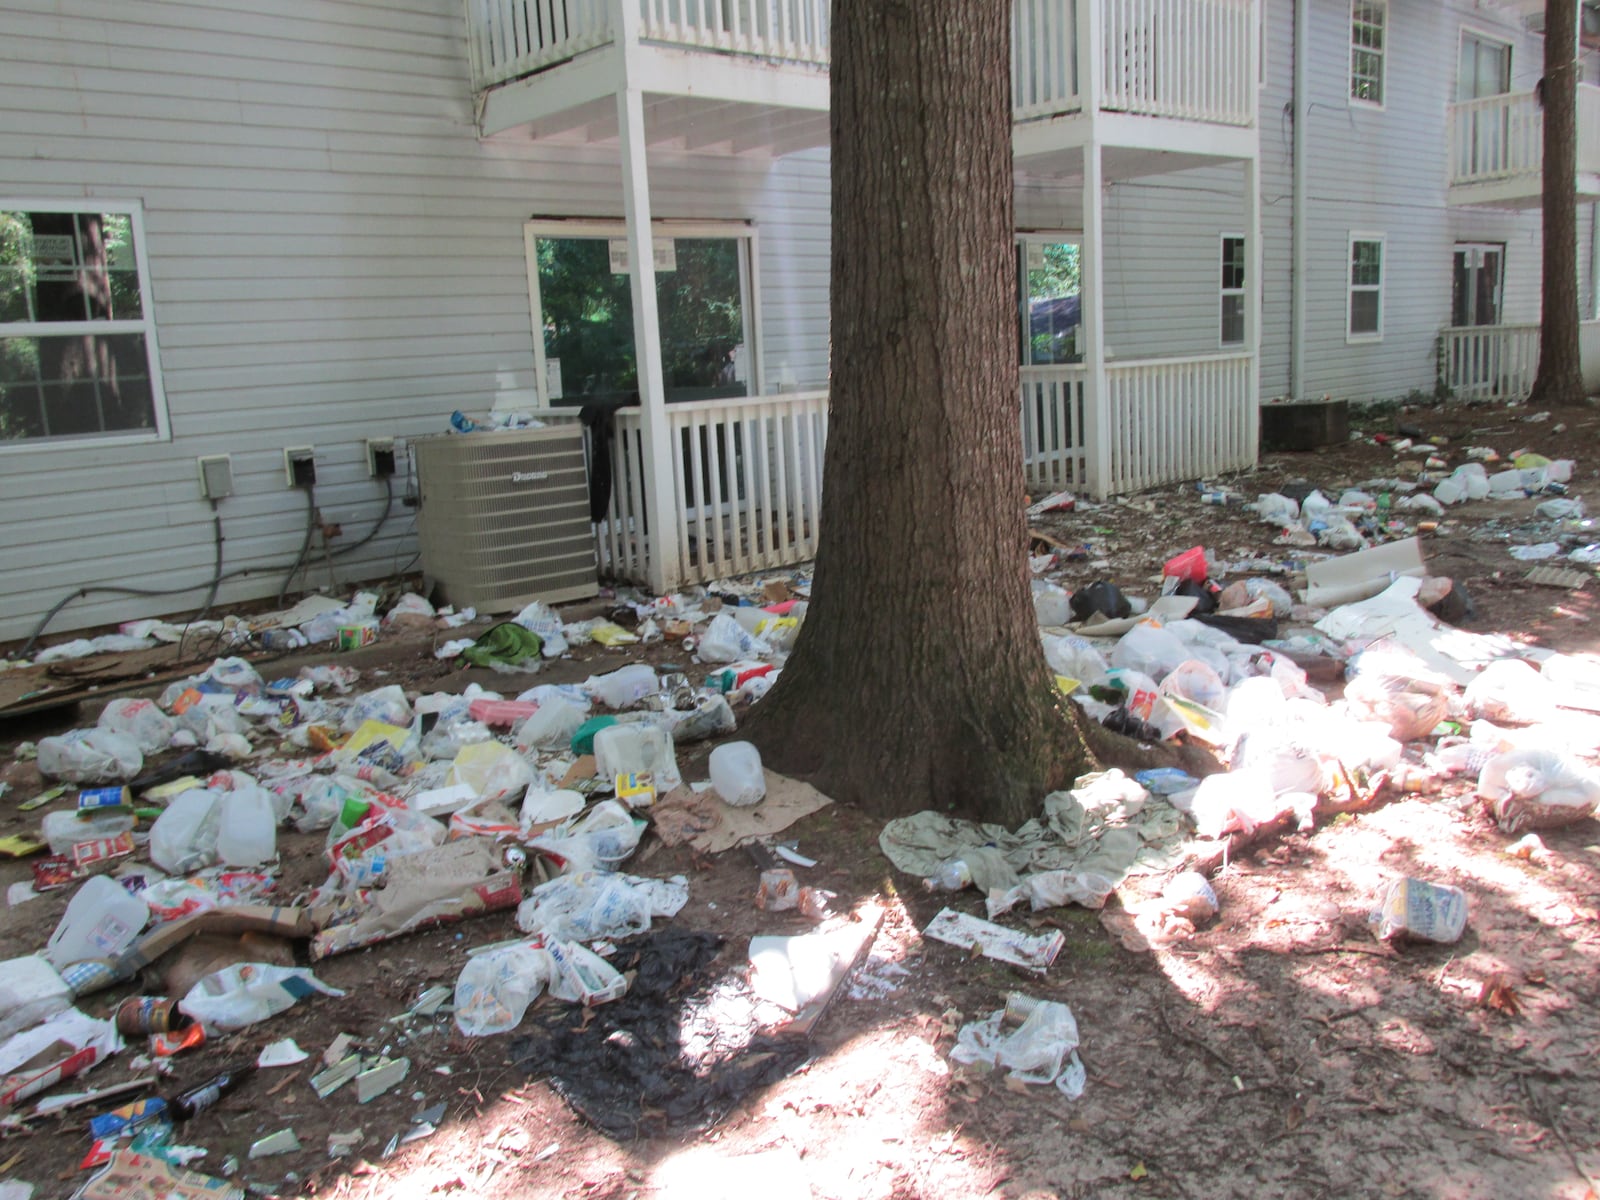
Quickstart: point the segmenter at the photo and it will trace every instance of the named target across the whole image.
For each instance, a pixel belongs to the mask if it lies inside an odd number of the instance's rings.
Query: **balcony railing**
[[[1501,181],[1525,177],[1536,182],[1541,173],[1543,156],[1543,110],[1533,92],[1515,92],[1451,104],[1449,156],[1451,185],[1467,185]],[[1600,172],[1600,87],[1580,83],[1577,96],[1578,166],[1579,172]]]
[[[1090,74],[1079,50],[1078,3],[1101,4],[1101,110],[1242,126],[1254,122],[1253,45],[1257,0],[1013,0],[1013,105],[1017,121],[1082,111],[1081,81]],[[474,87],[480,90],[538,72],[614,40],[626,6],[637,11],[639,40],[824,68],[829,63],[829,0],[466,0]]]

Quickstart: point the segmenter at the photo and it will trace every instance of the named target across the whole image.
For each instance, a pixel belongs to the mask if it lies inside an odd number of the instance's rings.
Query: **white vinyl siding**
[[[269,6],[237,0],[12,0],[0,8],[0,176],[9,195],[143,203],[148,269],[170,420],[171,440],[107,449],[68,446],[7,456],[0,472],[0,558],[9,568],[0,639],[24,637],[52,603],[83,585],[194,586],[192,595],[156,601],[94,596],[72,603],[51,626],[52,633],[200,604],[212,571],[211,510],[197,486],[197,455],[232,453],[236,494],[222,502],[227,569],[250,567],[253,575],[224,584],[219,603],[274,595],[304,536],[305,497],[284,485],[283,447],[316,445],[318,507],[351,543],[369,530],[385,506],[382,484],[367,477],[363,438],[443,433],[451,412],[532,405],[537,391],[522,225],[535,213],[621,218],[621,177],[614,145],[533,143],[516,132],[482,142],[476,137],[460,0],[288,0]],[[651,199],[658,218],[750,221],[759,234],[763,387],[825,387],[828,349],[829,189],[826,153],[780,158],[696,155],[652,149]],[[402,453],[393,513],[372,543],[335,563],[337,589],[405,567],[416,553],[413,512],[399,504],[407,466]],[[329,585],[327,566],[313,567],[310,583]]]

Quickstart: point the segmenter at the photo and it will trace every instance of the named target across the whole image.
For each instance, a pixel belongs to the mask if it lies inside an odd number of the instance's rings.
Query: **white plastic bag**
[[[263,681],[252,665],[243,658],[218,658],[199,678],[212,681],[234,692],[257,693],[263,688]]]
[[[445,778],[444,787],[461,783],[473,788],[482,799],[493,800],[524,793],[534,778],[533,768],[522,756],[498,741],[487,741],[462,748]]]
[[[1214,669],[1195,659],[1187,659],[1171,671],[1159,686],[1158,693],[1164,696],[1175,696],[1194,701],[1210,709],[1219,711],[1226,705],[1228,690]]]
[[[529,845],[562,861],[564,872],[575,873],[600,868],[613,869],[634,852],[642,835],[642,825],[636,822],[627,808],[616,800],[606,800],[596,805],[567,828],[550,831],[532,840]]]
[[[697,653],[702,662],[717,663],[769,657],[772,649],[762,638],[746,630],[728,613],[720,613],[711,620],[698,642]]]
[[[177,728],[173,720],[161,711],[153,701],[146,699],[113,699],[103,709],[97,721],[98,727],[131,737],[144,755],[153,754],[166,748]]]
[[[244,963],[231,966],[207,976],[195,983],[179,1004],[180,1010],[201,1023],[209,1033],[232,1031],[245,1028],[286,1010],[299,1000],[315,992],[341,998],[345,993],[321,982],[308,970],[261,963]]]
[[[1600,801],[1600,775],[1577,760],[1550,749],[1532,748],[1515,750],[1490,758],[1481,771],[1476,791],[1504,834],[1514,834],[1572,824],[1593,816]]]
[[[74,783],[90,783],[130,779],[137,775],[143,764],[143,756],[136,742],[127,735],[100,728],[71,730],[61,736],[41,738],[37,747],[37,766],[41,775]]]
[[[1059,636],[1043,635],[1041,639],[1048,664],[1054,673],[1087,684],[1097,683],[1105,674],[1109,667],[1099,650],[1088,640],[1074,634]]]
[[[341,723],[344,732],[353,733],[368,720],[396,726],[407,726],[412,722],[414,714],[402,688],[398,685],[390,685],[363,694],[355,699],[347,710]]]
[[[1491,662],[1468,684],[1463,697],[1470,716],[1498,722],[1510,721],[1529,725],[1550,720],[1557,716],[1557,707],[1551,694],[1554,690],[1540,671],[1522,660],[1502,659]]]
[[[1007,1031],[1004,1026],[1006,1010],[995,1011],[984,1021],[971,1023],[962,1028],[951,1056],[956,1062],[1008,1070],[1008,1077],[1022,1083],[1051,1083],[1069,1099],[1080,1098],[1086,1083],[1086,1072],[1077,1053],[1079,1035],[1074,1016],[1065,1004],[1043,1000],[1030,1002],[1032,1007],[1018,1029]],[[1022,997],[1012,997],[1008,1009]]]
[[[28,955],[0,963],[0,1042],[71,1006],[73,991],[54,968],[42,955]]]
[[[1284,809],[1266,772],[1258,768],[1242,768],[1228,772],[1210,775],[1203,779],[1190,802],[1190,812],[1201,836],[1215,839],[1237,830],[1249,837],[1257,827],[1270,821]]]
[[[1063,869],[1037,873],[1025,877],[1015,886],[1007,890],[994,889],[986,899],[987,916],[991,920],[1026,900],[1033,911],[1075,903],[1090,909],[1101,909],[1116,886],[1115,881],[1105,876],[1090,872],[1076,872]]]
[[[1067,625],[1073,618],[1070,606],[1070,593],[1058,585],[1042,580],[1033,580],[1032,585],[1032,596],[1037,622],[1040,626],[1058,627]]]
[[[1140,622],[1121,637],[1109,658],[1112,666],[1143,672],[1158,682],[1190,657],[1188,649],[1180,639],[1159,626],[1148,622]]]
[[[150,833],[149,851],[152,862],[170,874],[188,874],[217,860],[216,842],[221,820],[221,793],[206,789],[191,789],[180,794],[155,821]]]
[[[551,971],[549,955],[541,948],[530,945],[518,945],[471,956],[458,976],[454,996],[456,1026],[468,1037],[488,1036],[508,1031],[520,1023],[528,1007],[549,982]]]
[[[539,708],[521,724],[516,731],[514,740],[519,747],[544,750],[567,750],[575,731],[588,719],[589,709],[587,704],[578,704],[567,696],[553,695],[538,701]]]

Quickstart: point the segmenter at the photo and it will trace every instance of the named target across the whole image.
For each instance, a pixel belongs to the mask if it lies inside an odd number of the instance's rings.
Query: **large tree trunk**
[[[881,816],[937,806],[1012,823],[1032,813],[1042,794],[1074,776],[1088,761],[1075,715],[1058,697],[1041,649],[1028,583],[1018,398],[1009,81],[1009,5],[998,0],[850,0],[834,5],[831,76],[832,250],[830,426],[813,600],[791,662],[748,726],[769,763]]]
[[[1577,165],[1577,20],[1579,0],[1545,0],[1546,23],[1544,36],[1545,70],[1542,88],[1544,112],[1542,198],[1543,215],[1542,304],[1539,368],[1529,401],[1535,404],[1569,404],[1584,400],[1580,361],[1577,277],[1576,183]]]

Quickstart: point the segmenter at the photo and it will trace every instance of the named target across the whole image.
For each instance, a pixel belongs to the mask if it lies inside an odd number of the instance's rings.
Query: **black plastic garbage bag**
[[[1096,612],[1117,620],[1131,615],[1131,606],[1118,587],[1104,580],[1099,580],[1073,593],[1070,600],[1070,606],[1075,619],[1081,622]]]

